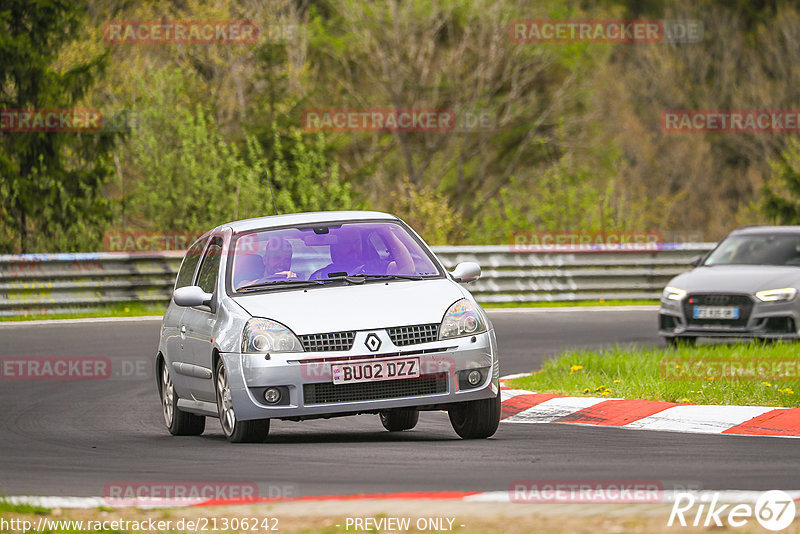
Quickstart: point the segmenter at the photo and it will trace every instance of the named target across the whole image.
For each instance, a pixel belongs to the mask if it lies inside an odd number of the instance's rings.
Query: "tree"
[[[102,198],[102,189],[110,173],[109,154],[117,135],[109,132],[5,132],[0,138],[0,252],[23,252],[45,248],[52,250],[75,250],[91,248],[99,244],[101,236],[100,226],[108,215],[108,202]],[[59,62],[59,51],[70,42],[79,38],[83,25],[84,8],[77,2],[66,0],[4,0],[0,6],[0,110],[70,109],[80,104],[86,92],[101,74],[107,61],[107,54],[66,64]]]
[[[142,79],[129,142],[120,155],[123,171],[119,190],[123,192],[117,222],[124,229],[140,229],[181,232],[202,232],[226,221],[274,214],[267,174],[270,170],[277,206],[281,213],[352,208],[355,204],[349,185],[340,182],[337,163],[325,156],[325,141],[322,134],[309,142],[296,131],[282,140],[273,124],[272,154],[269,158],[254,135],[247,135],[241,144],[227,140],[214,120],[212,111],[201,104],[191,105],[183,100],[197,81],[193,75],[179,69],[163,69],[146,72]]]
[[[793,137],[788,143],[786,148],[779,157],[771,161],[772,173],[771,179],[766,182],[762,192],[763,196],[762,206],[764,214],[775,219],[781,224],[800,224],[800,141]]]

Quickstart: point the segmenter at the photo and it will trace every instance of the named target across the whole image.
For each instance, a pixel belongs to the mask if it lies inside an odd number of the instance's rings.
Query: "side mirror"
[[[481,268],[476,262],[462,262],[457,265],[451,274],[457,282],[468,283],[473,282],[479,279],[481,275]]]
[[[694,267],[698,267],[703,261],[704,257],[702,256],[697,256],[692,259],[689,264]]]
[[[179,288],[174,291],[173,298],[174,302],[179,306],[186,307],[191,307],[211,304],[212,295],[203,291],[203,289],[198,286],[187,286]]]

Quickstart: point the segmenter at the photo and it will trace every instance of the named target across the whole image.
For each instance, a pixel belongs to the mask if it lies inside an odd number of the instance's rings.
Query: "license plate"
[[[739,319],[739,307],[733,306],[694,306],[693,318],[698,319]]]
[[[406,359],[360,361],[331,365],[333,384],[342,384],[375,381],[393,380],[419,377],[419,358],[410,358]]]

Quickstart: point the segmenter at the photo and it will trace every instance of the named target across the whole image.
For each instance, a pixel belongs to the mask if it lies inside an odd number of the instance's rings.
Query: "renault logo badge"
[[[365,341],[365,344],[368,349],[373,352],[377,352],[381,346],[381,341],[375,333],[369,333]]]

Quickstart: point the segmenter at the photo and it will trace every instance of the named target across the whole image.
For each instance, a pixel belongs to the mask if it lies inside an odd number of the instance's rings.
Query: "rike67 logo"
[[[782,490],[772,490],[761,494],[754,504],[740,503],[720,503],[720,494],[716,492],[712,493],[710,501],[699,498],[701,495],[690,493],[677,493],[667,525],[671,527],[676,523],[684,527],[690,524],[695,527],[702,526],[707,527],[714,526],[721,527],[725,526],[742,527],[754,519],[764,528],[771,531],[780,531],[785,529],[793,522],[796,512],[796,505],[792,496]],[[709,495],[704,492],[703,497]]]

